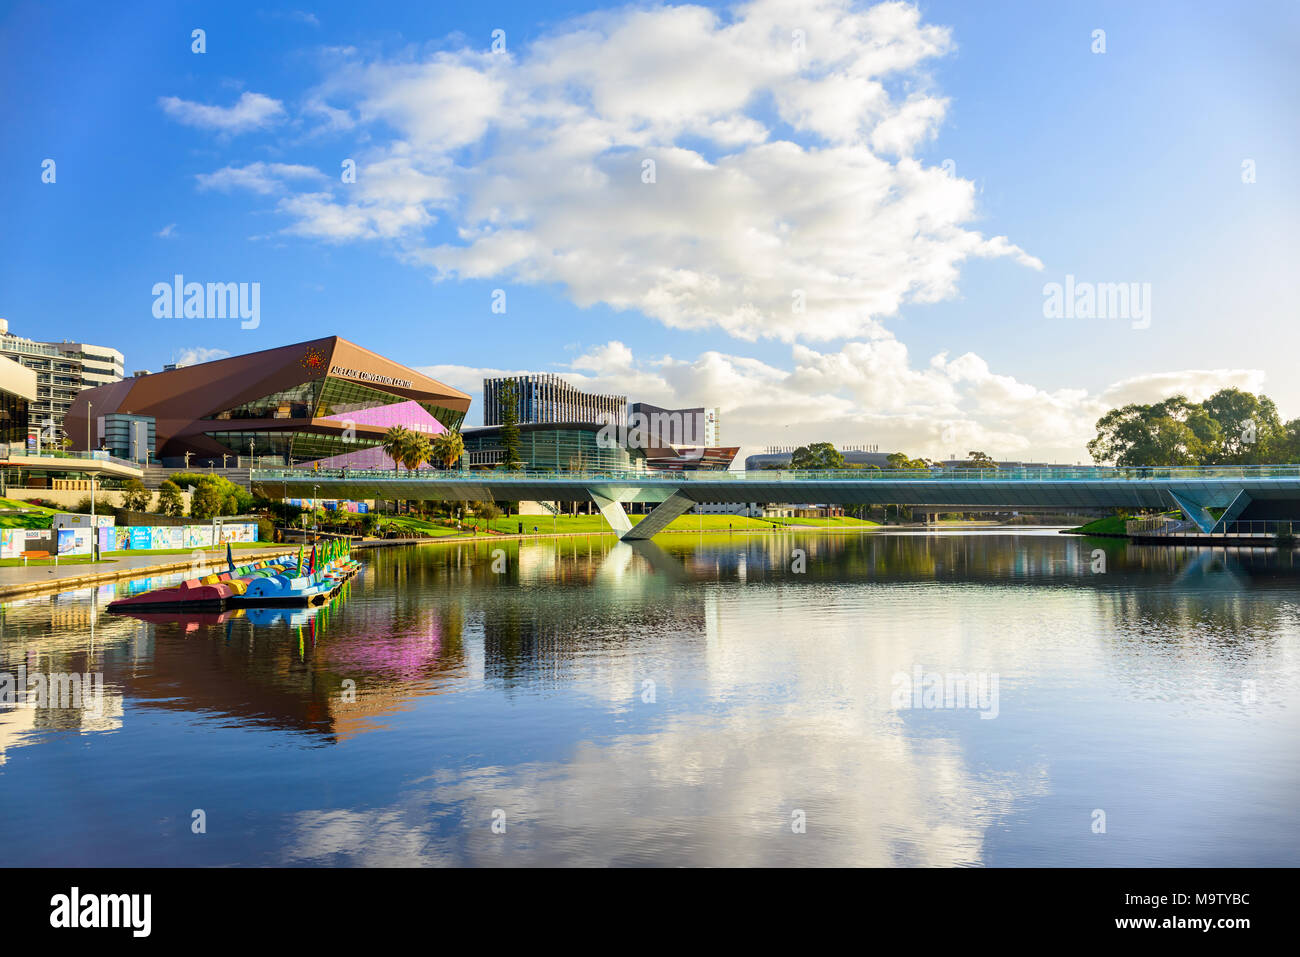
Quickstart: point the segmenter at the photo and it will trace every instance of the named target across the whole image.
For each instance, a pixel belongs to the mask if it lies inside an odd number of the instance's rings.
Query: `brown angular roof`
[[[468,412],[471,396],[340,337],[332,336],[124,380],[78,393],[65,418],[65,431],[78,449],[84,446],[88,410],[93,417],[116,412],[153,416],[156,421],[156,443],[159,456],[173,457],[190,451],[202,456],[219,455],[226,449],[201,433],[220,430],[257,431],[340,431],[339,421],[319,419],[243,419],[222,422],[216,430],[208,416],[327,375],[418,401],[432,403],[457,412]],[[358,434],[381,433],[385,430],[357,424]]]

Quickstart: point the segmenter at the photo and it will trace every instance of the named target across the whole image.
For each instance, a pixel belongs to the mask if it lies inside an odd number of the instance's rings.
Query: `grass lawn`
[[[142,549],[140,550],[122,550],[101,552],[102,557],[112,558],[121,557],[146,556],[190,555],[195,549],[162,549],[156,550]],[[274,543],[259,542],[255,543],[243,542],[231,542],[232,550],[282,547],[287,550],[291,548],[289,544],[278,546]],[[206,552],[221,552],[224,556],[225,544],[218,546],[205,546],[199,549]],[[297,544],[291,547],[297,549]]]
[[[1071,533],[1099,535],[1122,536],[1126,535],[1125,522],[1134,516],[1110,516],[1092,521],[1081,526],[1068,530]],[[1172,516],[1178,513],[1161,513]]]
[[[52,516],[58,513],[58,510],[30,504],[22,501],[0,498],[0,509],[21,509],[28,510],[29,514],[21,515],[0,515],[0,528],[28,528],[33,529],[50,528],[52,523]]]
[[[92,564],[90,556],[60,556],[57,562],[58,566]],[[0,560],[0,567],[24,567],[24,560],[20,558],[5,558]],[[53,558],[48,559],[30,559],[26,564],[32,566],[52,566],[56,564]],[[106,564],[101,555],[101,561],[95,564]]]
[[[848,516],[836,516],[828,518],[767,518],[762,521],[778,525],[818,527],[867,527],[876,526],[880,523]]]

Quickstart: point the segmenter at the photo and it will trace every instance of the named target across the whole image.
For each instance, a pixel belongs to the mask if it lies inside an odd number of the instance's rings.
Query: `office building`
[[[541,373],[483,379],[484,426],[500,426],[503,421],[502,391],[508,381],[514,381],[518,399],[518,421],[523,424],[585,423],[598,425],[610,421],[623,422],[627,416],[627,396],[605,395],[583,392],[554,374]]]
[[[7,320],[0,319],[0,355],[6,356],[34,372],[37,380],[37,395],[29,405],[29,432],[34,443],[39,429],[41,447],[48,445],[61,446],[64,436],[65,418],[75,398],[82,390],[98,387],[122,380],[124,376],[124,358],[121,352],[109,347],[69,341],[52,342],[29,339],[9,333]]]

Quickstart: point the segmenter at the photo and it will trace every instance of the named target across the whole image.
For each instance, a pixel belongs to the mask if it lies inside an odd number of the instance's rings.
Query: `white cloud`
[[[158,102],[168,116],[185,125],[231,134],[246,132],[271,126],[284,117],[285,111],[282,102],[261,94],[244,91],[234,105],[227,107],[216,106],[184,100],[174,96],[161,97]]]
[[[179,367],[189,366],[227,357],[231,355],[229,351],[217,348],[197,347],[181,349],[179,356],[174,363]]]
[[[236,189],[243,189],[262,194],[268,194],[283,188],[288,180],[301,180],[324,181],[326,176],[313,167],[293,164],[269,163],[259,161],[240,167],[227,166],[212,173],[196,175],[200,190],[214,189],[227,192]]]
[[[984,359],[970,352],[952,359],[941,353],[922,366],[914,366],[904,344],[886,335],[869,341],[851,341],[837,352],[819,352],[801,344],[791,346],[791,371],[748,357],[710,350],[692,360],[669,357],[638,358],[626,345],[615,340],[589,349],[558,372],[573,385],[588,391],[619,394],[667,407],[720,406],[723,444],[741,446],[740,459],[769,445],[796,445],[825,440],[841,445],[879,444],[882,449],[941,459],[979,449],[997,458],[1069,463],[1088,461],[1085,445],[1095,434],[1095,423],[1108,409],[1130,401],[1153,401],[1179,390],[1197,401],[1226,386],[1258,390],[1264,382],[1260,370],[1191,370],[1158,374],[1119,382],[1097,393],[1075,388],[1044,389],[991,371]],[[441,365],[422,368],[422,372],[478,397],[483,378],[523,371]]]
[[[443,50],[421,59],[364,59],[342,50],[329,78],[308,95],[306,111],[341,125],[359,122],[370,139],[354,187],[338,184],[279,202],[291,222],[284,232],[333,242],[388,240],[404,260],[428,268],[436,277],[558,284],[576,304],[639,310],[677,329],[717,327],[740,339],[820,340],[879,336],[879,321],[909,302],[933,302],[955,296],[961,265],[971,257],[1004,257],[1034,269],[1042,264],[1003,236],[987,237],[967,227],[978,215],[974,184],[910,158],[943,121],[947,100],[932,89],[924,67],[953,48],[948,29],[923,23],[915,6],[890,2],[859,11],[850,0],[755,0],[720,13],[698,6],[627,8],[590,14],[563,23],[546,36],[498,56],[481,49]],[[427,228],[443,219],[455,227],[449,238],[428,239]],[[655,182],[642,182],[645,160],[655,161]]]
[[[176,224],[174,223],[170,223],[157,232],[156,236],[160,238],[169,238],[173,237]]]

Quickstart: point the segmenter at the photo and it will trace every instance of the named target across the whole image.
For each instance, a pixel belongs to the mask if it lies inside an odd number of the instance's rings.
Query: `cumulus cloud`
[[[288,181],[299,180],[323,181],[326,176],[313,167],[295,164],[269,163],[259,161],[240,167],[228,166],[211,173],[196,175],[200,190],[218,190],[227,192],[238,189],[248,190],[260,194],[268,194],[283,188]]]
[[[340,129],[359,123],[369,138],[355,184],[312,189],[278,203],[289,233],[331,242],[382,240],[440,280],[461,278],[556,284],[580,307],[599,303],[643,313],[677,329],[721,328],[734,337],[811,341],[879,335],[879,321],[909,302],[934,302],[954,296],[962,264],[973,257],[1006,258],[1035,269],[1042,263],[1003,236],[986,237],[968,225],[979,216],[974,184],[912,158],[943,122],[948,104],[926,75],[928,65],[954,47],[948,29],[924,23],[916,7],[892,1],[861,10],[852,0],[754,0],[720,12],[693,5],[615,9],[566,20],[543,37],[500,54],[465,47],[400,59],[366,58],[340,50],[327,78],[307,95],[305,111]]]
[[[217,106],[188,101],[174,96],[160,97],[159,103],[165,113],[173,119],[185,125],[231,134],[243,133],[272,126],[286,116],[282,102],[261,94],[244,91],[236,103],[228,107]]]
[[[1132,401],[1153,401],[1179,391],[1196,400],[1228,386],[1257,390],[1263,385],[1263,372],[1245,369],[1193,370],[1157,374],[1121,381],[1096,393],[1076,388],[1045,389],[992,371],[985,360],[971,352],[952,358],[941,352],[922,365],[913,362],[904,344],[889,336],[848,343],[838,351],[818,351],[802,344],[792,344],[790,370],[749,357],[710,350],[693,359],[636,356],[624,343],[613,341],[595,346],[557,370],[576,387],[595,392],[622,394],[666,407],[719,406],[724,444],[741,446],[740,459],[771,445],[796,445],[825,440],[841,445],[877,444],[885,451],[901,451],[933,458],[962,457],[977,448],[997,458],[1068,463],[1088,461],[1085,443],[1095,435],[1095,421],[1111,408]],[[525,371],[437,364],[419,371],[478,396],[483,378]]]
[[[192,347],[181,350],[174,364],[180,367],[190,366],[227,357],[231,355],[229,351],[219,348]]]

